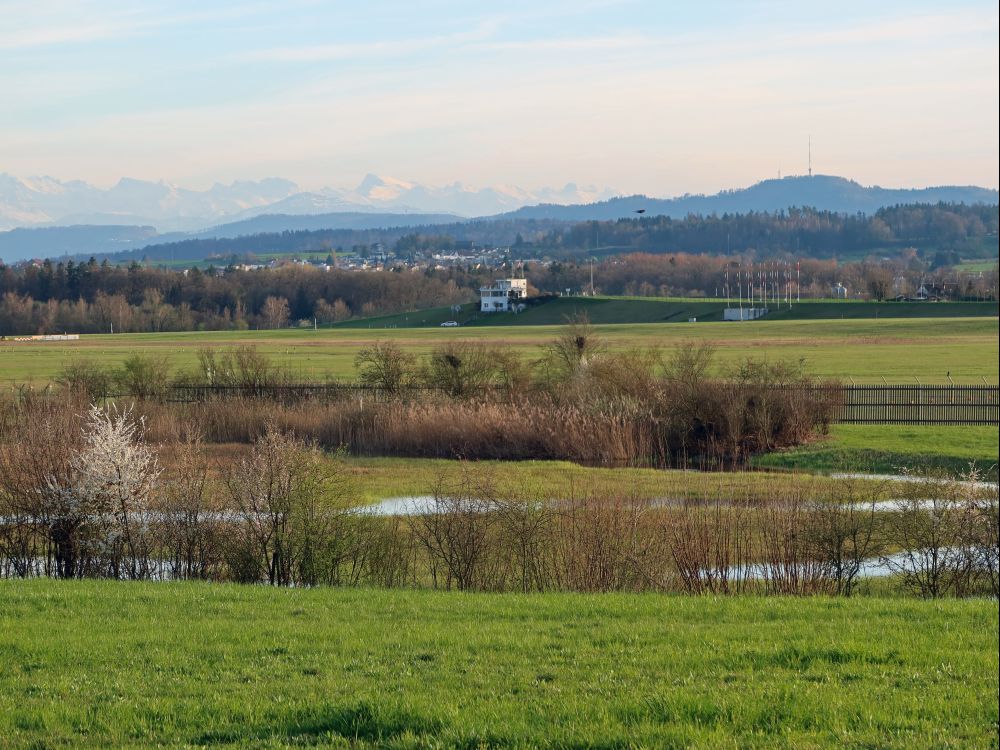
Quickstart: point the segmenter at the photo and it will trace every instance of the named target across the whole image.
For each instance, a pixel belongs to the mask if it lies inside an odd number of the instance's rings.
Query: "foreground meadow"
[[[807,375],[861,382],[915,382],[947,384],[949,375],[962,383],[996,382],[1000,353],[997,318],[757,321],[742,323],[632,323],[594,325],[595,332],[607,341],[610,350],[619,352],[642,347],[672,348],[693,340],[713,343],[717,352],[717,365],[721,369],[749,358],[802,362]],[[559,325],[405,329],[375,328],[293,329],[266,331],[86,335],[72,342],[0,342],[0,382],[45,384],[55,378],[68,361],[84,358],[116,367],[128,356],[137,353],[164,357],[172,370],[194,369],[200,347],[254,346],[276,364],[286,368],[299,382],[317,382],[329,378],[354,379],[354,359],[360,349],[374,341],[393,340],[410,353],[423,356],[436,347],[452,341],[479,341],[500,345],[529,360],[536,359],[563,328]]]
[[[225,585],[34,581],[0,581],[0,747],[238,747],[471,748],[780,747],[977,748],[997,746],[998,620],[995,600],[930,601],[891,598],[677,597],[657,595],[472,595],[452,592],[261,588]]]

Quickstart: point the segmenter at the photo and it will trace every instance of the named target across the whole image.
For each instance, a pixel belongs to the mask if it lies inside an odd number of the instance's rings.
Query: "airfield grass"
[[[808,444],[759,456],[752,461],[756,468],[783,468],[814,472],[842,471],[896,474],[903,468],[912,469],[923,468],[944,470],[953,474],[968,472],[971,463],[993,480],[997,477],[997,465],[1000,452],[1000,428],[993,426],[927,425],[832,425],[829,436],[822,436]]]
[[[540,298],[519,314],[482,314],[476,304],[465,304],[457,313],[450,307],[441,307],[415,312],[346,321],[332,326],[338,328],[404,328],[437,326],[451,319],[465,326],[499,326],[558,325],[575,316],[583,314],[594,324],[688,322],[692,317],[701,322],[723,322],[725,308],[739,306],[736,300],[683,298],[587,297]],[[769,307],[766,322],[789,320],[954,318],[996,316],[998,307],[996,302],[920,303],[870,302],[853,300],[809,299],[787,304],[741,302],[743,307]]]
[[[33,581],[0,581],[0,746],[7,748],[169,747],[594,748],[744,747],[749,748],[981,748],[997,746],[998,622],[995,600],[926,601],[888,597],[830,598],[693,597],[611,594],[470,595],[453,592],[267,588],[212,584]]]
[[[948,371],[957,382],[997,381],[1000,352],[997,317],[977,318],[766,320],[738,323],[606,323],[594,327],[612,351],[654,346],[668,350],[686,341],[708,341],[716,345],[718,366],[723,369],[748,358],[801,361],[807,374],[860,382],[912,382],[915,376],[925,383],[946,383]],[[540,357],[544,346],[564,330],[561,325],[448,327],[291,329],[266,331],[86,335],[73,342],[0,342],[0,382],[44,384],[54,378],[69,359],[86,358],[114,366],[134,352],[163,356],[175,371],[194,368],[198,348],[254,345],[302,381],[321,381],[328,378],[353,379],[355,356],[360,348],[376,340],[393,340],[417,356],[451,340],[476,340],[514,349],[528,360]]]

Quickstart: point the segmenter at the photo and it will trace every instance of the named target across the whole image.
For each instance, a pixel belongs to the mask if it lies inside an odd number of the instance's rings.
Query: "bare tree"
[[[33,396],[20,405],[13,418],[17,439],[0,442],[0,481],[5,515],[17,524],[15,546],[9,551],[15,555],[15,568],[23,575],[29,575],[35,570],[38,551],[42,553],[41,573],[66,578],[81,575],[84,541],[94,509],[87,507],[82,498],[70,491],[75,478],[71,462],[82,441],[82,433],[73,409]],[[31,542],[35,539],[43,540],[41,551]]]
[[[584,371],[594,358],[606,350],[606,345],[596,334],[586,314],[580,313],[570,319],[562,333],[545,347],[545,353],[541,363],[544,376],[553,384],[571,381]]]
[[[412,381],[415,367],[415,359],[413,355],[401,349],[394,341],[381,341],[361,348],[355,358],[355,366],[358,371],[358,378],[361,383],[384,391],[390,394],[395,394]]]
[[[423,372],[423,380],[429,386],[440,389],[453,398],[463,398],[482,394],[485,389],[492,384],[495,367],[492,348],[474,342],[452,341],[432,351]]]
[[[338,298],[331,304],[321,297],[316,303],[314,307],[314,314],[319,321],[325,323],[339,322],[351,318],[351,309],[343,299]]]
[[[285,297],[269,296],[264,301],[261,311],[262,322],[265,328],[272,329],[276,329],[285,327],[289,321],[290,311],[288,301]]]

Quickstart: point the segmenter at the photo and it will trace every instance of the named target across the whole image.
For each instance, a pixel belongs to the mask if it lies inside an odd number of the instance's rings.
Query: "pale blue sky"
[[[21,176],[46,174],[109,185],[122,176],[162,179],[193,187],[240,178],[286,176],[308,188],[355,185],[367,171],[426,183],[513,184],[531,188],[573,181],[662,196],[737,187],[771,175],[805,173],[807,136],[813,136],[813,170],[895,187],[950,183],[998,186],[998,18],[996,2],[643,2],[638,0],[463,2],[164,1],[0,0],[0,170]]]

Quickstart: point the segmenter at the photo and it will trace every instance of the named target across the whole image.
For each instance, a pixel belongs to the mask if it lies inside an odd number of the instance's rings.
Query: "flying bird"
[[[645,213],[646,209],[640,209],[633,211],[638,214],[642,214]]]

